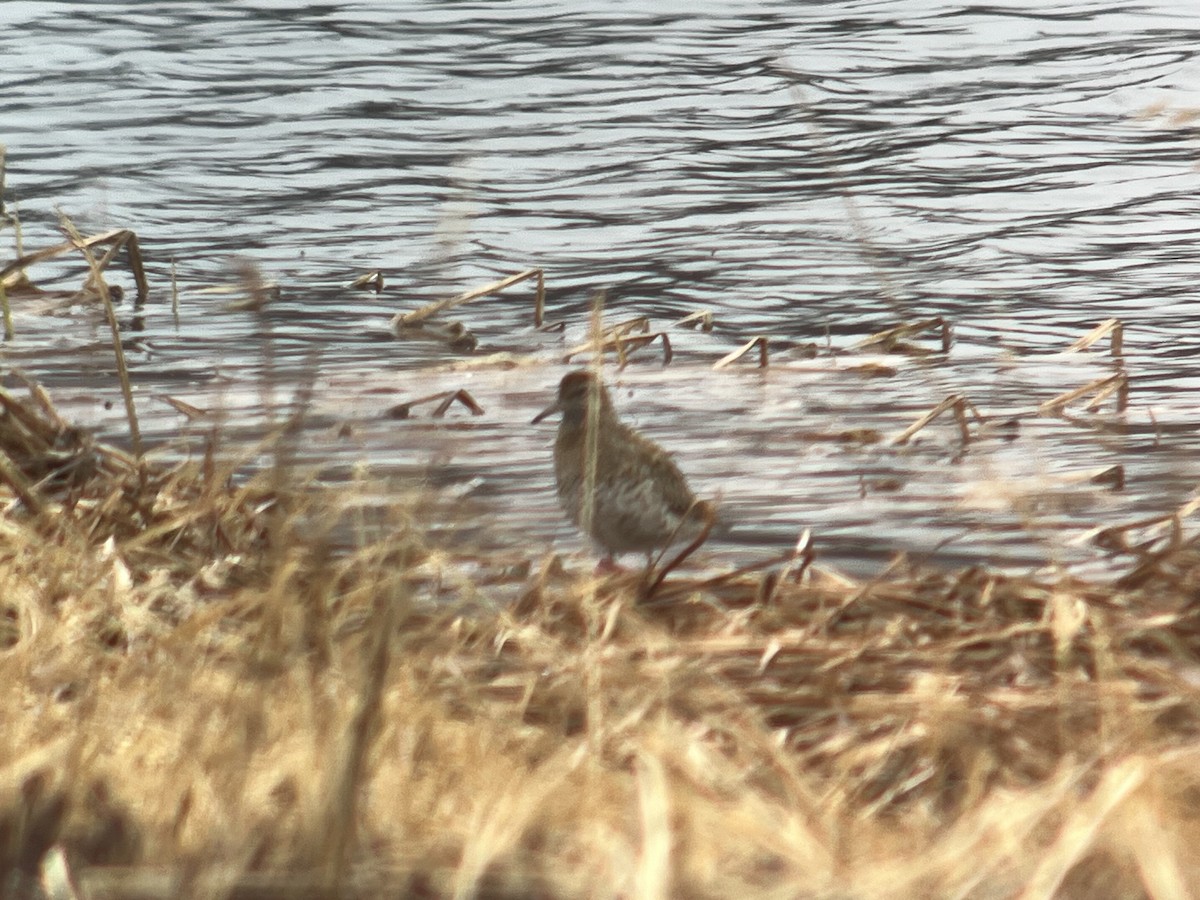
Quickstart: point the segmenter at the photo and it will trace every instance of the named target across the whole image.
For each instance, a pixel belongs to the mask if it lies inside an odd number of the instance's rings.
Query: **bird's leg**
[[[654,580],[656,560],[653,548],[652,549],[647,551],[646,558],[646,565],[642,572],[638,587],[638,593],[639,601],[648,595],[649,585],[656,583]]]
[[[598,576],[601,575],[608,575],[620,573],[625,571],[623,567],[618,564],[611,553],[607,553],[599,562],[596,567],[594,574]]]
[[[689,515],[694,510],[700,515],[703,527],[698,536],[667,564],[642,593],[641,600],[646,600],[650,599],[669,573],[681,563],[705,542],[716,522],[716,512],[712,505],[704,501],[695,501],[688,511]]]

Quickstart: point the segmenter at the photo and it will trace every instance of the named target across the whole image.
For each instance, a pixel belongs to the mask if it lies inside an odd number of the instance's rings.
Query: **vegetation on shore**
[[[534,560],[513,604],[490,603],[486,569],[467,579],[399,506],[388,537],[335,554],[331,535],[356,515],[344,496],[296,486],[271,471],[241,485],[211,455],[168,468],[101,445],[62,421],[36,387],[29,399],[0,392],[0,457],[10,498],[0,529],[0,861],[8,886],[41,881],[88,896],[439,896],[1184,897],[1200,880],[1192,847],[1200,808],[1198,551],[1190,539],[1158,546],[1116,584],[1026,580],[975,569],[952,573],[895,568],[873,581],[855,581],[797,564],[694,582],[676,573],[649,604],[636,603],[637,580],[567,574],[556,559]]]

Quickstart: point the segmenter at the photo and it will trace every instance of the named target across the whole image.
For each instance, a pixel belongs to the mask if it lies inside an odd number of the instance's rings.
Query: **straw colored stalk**
[[[536,279],[536,289],[534,315],[534,323],[536,327],[542,327],[544,318],[545,291],[543,270],[539,268],[530,268],[451,298],[430,303],[418,309],[405,313],[397,313],[391,320],[392,329],[402,329],[414,327],[441,313],[474,300],[497,293],[505,288],[529,279]]]
[[[27,279],[25,270],[39,262],[65,255],[75,251],[92,250],[99,245],[110,245],[96,262],[96,269],[103,273],[120,250],[124,249],[137,289],[138,300],[145,300],[149,292],[137,236],[134,232],[126,229],[116,229],[87,237],[74,235],[66,242],[23,255],[0,268],[0,283],[10,289],[25,283]],[[95,272],[89,271],[92,286],[97,284]]]

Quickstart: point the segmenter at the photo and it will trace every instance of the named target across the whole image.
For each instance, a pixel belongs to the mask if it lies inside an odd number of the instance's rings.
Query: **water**
[[[56,206],[88,233],[125,226],[139,233],[153,292],[146,305],[121,307],[128,354],[147,440],[172,441],[187,424],[163,396],[226,412],[235,440],[261,431],[264,401],[282,404],[311,381],[315,405],[300,457],[337,479],[362,463],[401,489],[418,481],[436,493],[438,516],[471,517],[472,539],[517,550],[583,546],[557,511],[550,487],[550,427],[528,425],[565,370],[561,354],[585,337],[590,295],[603,288],[609,322],[646,314],[657,329],[701,308],[716,316],[712,334],[673,328],[671,365],[643,350],[615,380],[620,409],[675,453],[699,494],[721,497],[725,529],[710,547],[714,559],[744,562],[787,548],[808,527],[824,560],[867,570],[899,550],[947,562],[1103,564],[1086,531],[1176,509],[1197,485],[1196,340],[1190,306],[1197,266],[1200,9],[1185,0],[987,5],[922,0],[588,5],[573,3],[6,3],[0,6],[0,138],[8,145],[6,201],[19,209],[27,248],[57,243]],[[93,309],[20,301],[4,360],[42,379],[71,416],[118,440],[126,434],[103,317]],[[566,333],[534,331],[529,284],[453,312],[480,340],[473,355],[389,337],[389,316],[536,264],[546,270],[548,314]],[[1041,401],[1115,371],[1104,346],[1064,356],[1073,340],[1109,316],[1123,320],[1131,408],[1063,418],[1034,414]],[[854,351],[859,340],[900,320],[941,315],[955,326],[952,352],[925,358]],[[937,421],[906,448],[886,442],[947,395],[963,394],[987,417],[1020,424],[961,447],[951,418]],[[253,262],[281,291],[265,314],[226,311],[233,255]],[[402,401],[462,386],[485,410],[395,421],[385,411]],[[747,362],[712,372],[715,360],[757,334],[771,335],[774,364],[765,374]],[[79,284],[79,265],[47,264],[30,272],[45,283]],[[533,365],[452,367],[499,351],[531,357]],[[387,287],[379,296],[345,288],[367,270],[382,269]],[[1088,473],[1123,464],[1124,490],[1088,483]],[[182,295],[178,321],[169,305],[172,262]],[[853,429],[879,434],[879,443],[832,439]],[[874,360],[892,373],[868,375],[855,365]]]

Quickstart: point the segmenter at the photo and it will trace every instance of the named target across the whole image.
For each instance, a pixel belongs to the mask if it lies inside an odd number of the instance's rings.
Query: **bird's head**
[[[580,370],[568,373],[561,380],[555,402],[541,412],[531,421],[535,424],[555,413],[562,413],[566,422],[573,423],[582,422],[586,416],[590,405],[594,403],[597,410],[605,410],[609,408],[610,402],[607,392],[602,382],[590,372]]]

